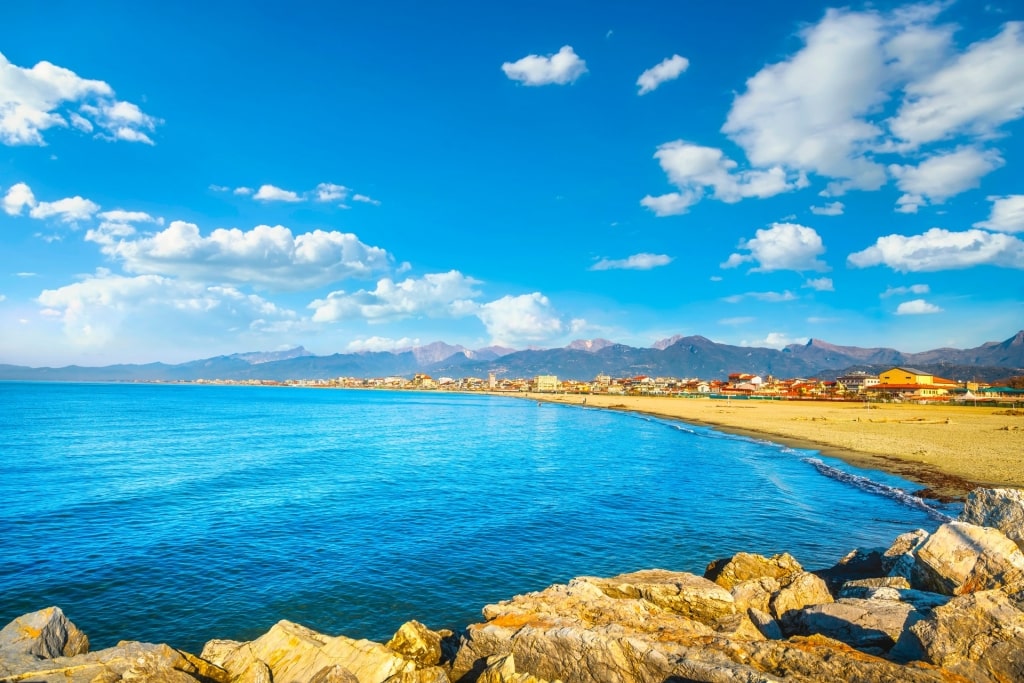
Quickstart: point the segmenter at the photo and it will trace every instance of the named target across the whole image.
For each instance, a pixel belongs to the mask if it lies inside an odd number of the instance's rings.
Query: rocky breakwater
[[[610,578],[584,577],[483,608],[486,621],[468,626],[461,634],[433,631],[415,621],[406,623],[386,644],[321,634],[285,620],[251,642],[211,640],[198,656],[163,645],[123,642],[112,648],[89,653],[88,639],[55,607],[23,616],[0,630],[0,682],[114,683],[120,681],[251,683],[539,683],[549,681],[618,683],[800,681],[1024,681],[1024,491],[979,490],[972,493],[959,520],[944,524],[931,534],[921,530],[899,536],[889,548],[856,549],[830,569],[810,572],[788,553],[769,557],[743,553],[711,562],[703,576],[662,570],[639,571]]]

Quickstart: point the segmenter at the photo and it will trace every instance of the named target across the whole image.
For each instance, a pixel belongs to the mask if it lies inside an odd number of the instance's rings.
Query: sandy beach
[[[586,407],[627,410],[683,420],[690,423],[713,426],[727,432],[754,436],[800,448],[811,448],[863,468],[887,471],[921,484],[921,495],[958,499],[977,486],[1024,488],[1024,409],[942,405],[878,404],[739,400],[587,395]],[[530,394],[529,398],[561,403],[583,405],[584,396]]]

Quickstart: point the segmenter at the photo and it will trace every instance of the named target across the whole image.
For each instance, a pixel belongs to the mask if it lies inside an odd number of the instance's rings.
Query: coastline
[[[1024,410],[1014,414],[1004,409],[971,406],[762,401],[634,396],[543,394],[510,394],[535,401],[648,414],[717,429],[723,432],[767,440],[794,448],[814,450],[859,468],[886,471],[922,485],[915,495],[944,500],[962,500],[971,489],[979,487],[1024,488]]]

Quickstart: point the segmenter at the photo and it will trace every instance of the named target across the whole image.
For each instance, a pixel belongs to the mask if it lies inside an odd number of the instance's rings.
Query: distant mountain
[[[656,341],[651,348],[659,350],[663,350],[683,339],[683,335],[674,335],[674,336]]]
[[[778,349],[720,344],[701,336],[672,337],[649,348],[636,348],[599,339],[575,342],[564,348],[514,351],[498,346],[475,351],[441,342],[396,352],[367,352],[314,356],[301,347],[282,352],[233,354],[172,365],[160,363],[98,367],[32,368],[0,364],[0,380],[96,381],[172,381],[206,379],[247,380],[327,379],[342,376],[358,377],[407,376],[423,371],[433,376],[485,377],[492,372],[501,377],[527,377],[551,373],[563,378],[589,380],[598,375],[724,378],[733,371],[780,377],[833,377],[847,370],[859,369],[878,372],[898,364],[917,368],[951,379],[974,379],[990,381],[1024,373],[1024,330],[1001,342],[988,342],[972,349],[939,349],[918,353],[904,353],[890,348],[867,348],[840,346],[816,339]]]
[[[576,340],[572,342],[565,348],[573,350],[579,350],[583,351],[596,352],[609,346],[615,344],[607,339],[597,338],[596,339],[586,340]]]

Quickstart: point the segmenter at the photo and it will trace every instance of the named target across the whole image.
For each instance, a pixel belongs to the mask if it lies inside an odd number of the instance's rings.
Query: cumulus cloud
[[[254,199],[264,201],[301,202],[302,198],[296,192],[287,190],[268,184],[263,184],[256,192],[253,196]]]
[[[777,332],[771,332],[764,338],[749,341],[745,340],[741,342],[741,346],[767,347],[769,348],[780,349],[793,344],[805,344],[810,340],[806,337],[792,337],[785,333]]]
[[[943,309],[933,304],[927,302],[923,299],[918,299],[900,303],[895,311],[896,315],[911,315],[930,314],[942,312]]]
[[[349,192],[349,188],[344,186],[331,183],[319,183],[315,190],[315,198],[317,202],[343,201]]]
[[[561,334],[566,328],[561,319],[553,309],[548,298],[537,291],[530,294],[515,296],[508,295],[480,306],[477,315],[484,324],[494,344],[508,346],[542,342]]]
[[[50,218],[56,218],[67,225],[90,219],[101,207],[92,201],[78,196],[58,200],[53,202],[39,202],[30,209],[29,215],[33,218],[42,220]]]
[[[145,212],[135,211],[129,211],[118,209],[99,213],[98,216],[101,220],[97,226],[88,230],[85,236],[85,240],[104,245],[111,245],[117,240],[135,235],[137,231],[135,225],[139,223],[150,224],[163,224],[163,219],[154,217]]]
[[[644,95],[657,89],[662,84],[677,78],[689,67],[689,62],[686,58],[674,53],[671,57],[667,58],[655,66],[644,71],[637,80],[636,84],[639,88],[638,95]]]
[[[768,303],[777,303],[791,301],[797,299],[796,295],[787,290],[782,292],[767,291],[765,292],[749,292],[729,296],[722,299],[727,303],[739,303],[744,300],[751,299]]]
[[[960,269],[983,265],[1024,269],[1024,242],[1010,235],[993,233],[975,229],[959,232],[954,232],[939,228],[932,228],[923,234],[910,236],[894,234],[879,237],[875,244],[861,251],[850,254],[848,258],[849,265],[861,268],[879,265],[885,265],[898,272],[922,272]]]
[[[42,132],[55,127],[66,128],[70,125],[83,132],[90,133],[96,128],[100,128],[101,136],[109,140],[123,140],[154,144],[145,131],[152,132],[160,121],[142,112],[135,104],[117,100],[111,86],[103,81],[84,79],[70,70],[43,60],[31,68],[24,68],[13,64],[0,52],[0,142],[9,145],[46,145]],[[77,104],[78,111],[68,110]]]
[[[374,206],[380,206],[381,202],[366,195],[357,193],[352,196],[352,200],[358,202],[370,204]]]
[[[368,338],[360,340],[354,340],[347,345],[347,351],[356,353],[361,352],[383,352],[409,348],[420,345],[420,340],[407,337],[396,339],[374,336]]]
[[[590,270],[597,271],[617,269],[638,270],[649,270],[661,266],[667,265],[673,260],[670,256],[662,254],[640,253],[629,256],[625,259],[614,260],[608,259],[602,259],[590,267]]]
[[[832,278],[822,277],[823,278],[808,279],[802,287],[812,289],[816,291],[834,291],[834,284]]]
[[[529,86],[538,86],[551,84],[564,85],[574,82],[582,75],[587,72],[586,62],[578,57],[571,46],[566,45],[561,48],[557,54],[544,56],[530,54],[514,62],[504,62],[501,68],[508,78]]]
[[[96,274],[60,288],[44,290],[36,300],[44,307],[43,315],[61,321],[69,341],[82,348],[105,349],[121,342],[121,330],[129,320],[133,329],[167,330],[171,328],[194,335],[214,338],[225,333],[242,331],[261,332],[293,324],[297,318],[294,312],[282,308],[253,294],[246,294],[232,287],[212,286],[182,281],[157,275],[122,276],[100,269]],[[182,343],[181,335],[175,337],[176,343]]]
[[[996,37],[977,42],[939,69],[907,85],[905,98],[896,115],[889,123],[890,129],[906,148],[916,148],[927,143],[948,139],[961,134],[990,137],[1000,125],[1024,116],[1024,80],[1021,76],[1021,66],[1024,62],[1024,22],[1008,22]]]
[[[167,228],[154,234],[136,239],[122,239],[103,245],[104,254],[122,261],[127,272],[169,275],[200,282],[236,282],[282,290],[294,290],[323,285],[352,277],[364,278],[389,269],[391,257],[384,249],[364,244],[354,234],[320,230],[294,235],[287,227],[260,225],[245,232],[239,229],[217,229],[204,238],[197,225],[181,221],[172,221]]]
[[[343,291],[331,292],[326,298],[313,301],[308,307],[314,310],[313,317],[314,322],[334,322],[353,319],[365,319],[371,321],[394,320],[417,316],[440,317],[457,317],[474,314],[478,306],[472,300],[480,293],[475,289],[480,282],[453,269],[446,273],[428,274],[421,278],[408,278],[400,282],[395,282],[389,278],[380,279],[373,291],[361,290],[350,294]]]
[[[737,247],[750,252],[746,254],[734,253],[720,267],[727,268],[736,267],[745,262],[753,262],[757,264],[750,272],[769,272],[778,270],[809,271],[823,271],[828,269],[827,265],[816,258],[826,251],[821,238],[814,229],[801,225],[789,223],[775,223],[768,229],[756,230],[755,237],[749,240],[742,240]]]
[[[972,147],[962,147],[953,151],[940,153],[931,156],[916,166],[894,164],[889,166],[889,171],[896,180],[897,187],[905,193],[898,201],[898,212],[913,213],[926,201],[940,204],[950,197],[979,186],[981,177],[1002,166],[1004,162],[999,153],[991,150],[985,151]]]
[[[788,175],[780,166],[764,170],[750,170],[736,171],[737,163],[726,157],[720,149],[692,144],[681,139],[660,145],[654,156],[672,183],[678,187],[681,192],[660,197],[646,197],[641,203],[654,211],[660,216],[683,212],[691,205],[700,200],[706,190],[710,189],[714,198],[729,203],[735,203],[746,197],[768,197],[806,186],[806,177]]]
[[[926,294],[930,292],[930,287],[926,284],[913,284],[915,285],[906,286],[888,287],[880,296],[880,298],[887,298],[893,296],[899,296],[909,294]]]
[[[36,206],[37,201],[30,187],[26,183],[21,182],[10,187],[4,197],[2,204],[5,212],[9,215],[20,215],[25,207],[32,207]]]
[[[233,194],[241,196],[248,196],[254,194],[255,191],[251,188],[243,186],[234,189]]]
[[[812,214],[824,216],[835,216],[842,215],[845,207],[843,203],[839,201],[835,201],[821,206],[814,206],[810,207]]]
[[[993,203],[989,220],[975,223],[973,227],[1005,232],[1024,232],[1024,195],[1008,195],[1006,196],[990,196],[986,198]]]

